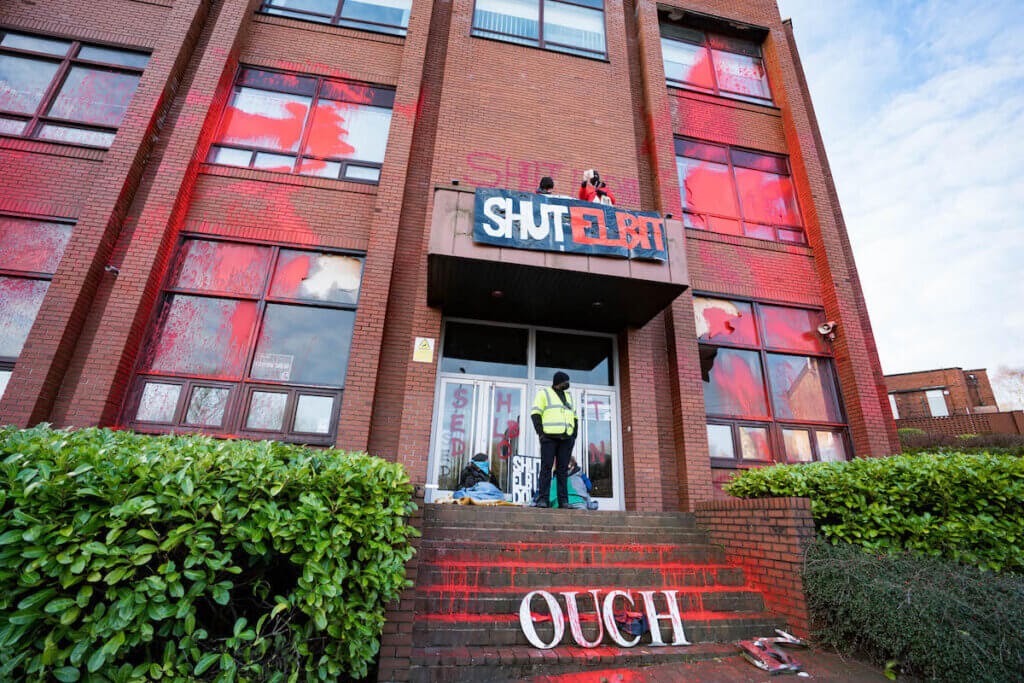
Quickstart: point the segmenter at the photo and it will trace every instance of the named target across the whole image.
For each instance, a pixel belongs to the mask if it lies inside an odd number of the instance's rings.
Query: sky
[[[791,20],[853,248],[885,374],[952,367],[989,369],[990,377],[999,366],[1024,367],[1024,46],[1024,2],[1013,0],[778,0],[782,17]],[[997,400],[1003,410],[1012,408],[1010,394],[997,388]]]

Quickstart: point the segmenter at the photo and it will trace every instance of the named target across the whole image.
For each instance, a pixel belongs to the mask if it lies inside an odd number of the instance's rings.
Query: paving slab
[[[644,667],[620,668],[527,678],[522,683],[766,683],[809,681],[819,683],[884,683],[888,681],[879,668],[825,651],[799,648],[785,648],[803,666],[802,674],[788,674],[771,675],[757,668],[739,655],[694,662],[667,664]]]

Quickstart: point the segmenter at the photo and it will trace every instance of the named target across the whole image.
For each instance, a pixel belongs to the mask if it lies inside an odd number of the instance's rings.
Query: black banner
[[[560,197],[508,190],[480,188],[476,190],[473,236],[475,242],[508,248],[524,249],[663,261],[668,259],[663,219],[655,212],[629,211],[612,206]]]

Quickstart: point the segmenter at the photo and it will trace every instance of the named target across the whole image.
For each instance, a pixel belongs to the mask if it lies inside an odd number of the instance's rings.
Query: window
[[[945,417],[949,415],[948,409],[945,398],[944,390],[938,389],[926,391],[926,397],[931,417]]]
[[[663,61],[668,85],[761,104],[772,104],[772,98],[759,42],[713,33],[672,23],[663,18],[661,25],[661,41]]]
[[[264,0],[261,11],[268,14],[279,15],[304,20],[403,36],[406,34],[411,6],[411,0]]]
[[[472,36],[493,38],[518,44],[541,47],[549,50],[590,57],[604,57],[606,53],[603,0],[476,0],[473,22]]]
[[[890,393],[888,396],[890,406],[892,414],[894,419],[900,419],[898,407],[895,395]]]
[[[196,238],[186,239],[176,257],[156,322],[143,352],[129,404],[127,421],[139,429],[183,429],[323,444],[333,443],[346,373],[363,264],[362,256]]]
[[[0,398],[6,388],[12,374],[14,365],[21,352],[70,237],[71,225],[64,223],[0,216]]]
[[[686,227],[770,240],[807,244],[787,158],[781,156],[759,153],[681,138],[676,140],[676,160]]]
[[[107,149],[112,143],[149,58],[143,53],[68,40],[0,30],[0,134],[32,138]]]
[[[815,330],[824,319],[823,311],[707,297],[695,297],[694,302],[711,458],[719,465],[780,461],[847,460],[847,432],[830,352],[826,341]]]
[[[384,158],[393,107],[394,90],[301,75],[244,68],[240,70],[207,160],[212,163],[368,183],[378,183]]]

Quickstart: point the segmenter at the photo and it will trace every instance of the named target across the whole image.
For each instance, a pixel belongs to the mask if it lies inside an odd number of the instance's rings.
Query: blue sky
[[[778,0],[782,17],[791,19],[855,254],[884,371],[892,373],[948,367],[989,368],[1024,366],[1024,147],[1024,4],[1019,0],[906,0]],[[996,394],[1003,409],[1011,407],[1008,393]]]

